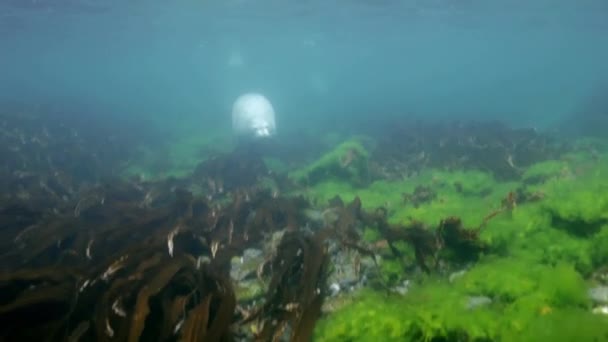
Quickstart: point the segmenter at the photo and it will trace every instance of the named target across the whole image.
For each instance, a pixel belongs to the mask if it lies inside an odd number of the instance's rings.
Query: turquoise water
[[[0,3],[0,102],[85,109],[95,114],[113,117],[129,116],[162,123],[170,132],[181,127],[220,127],[228,133],[230,108],[235,98],[243,92],[254,90],[264,93],[277,108],[280,133],[308,124],[313,127],[344,125],[344,118],[354,117],[364,121],[390,115],[453,118],[478,117],[499,118],[518,125],[547,126],[586,107],[590,96],[606,85],[608,66],[608,5],[603,1],[349,1],[108,1],[103,4],[89,1],[12,1]]]

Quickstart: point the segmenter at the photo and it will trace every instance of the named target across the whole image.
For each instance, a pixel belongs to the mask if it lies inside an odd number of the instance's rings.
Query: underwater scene
[[[296,341],[430,341],[435,342],[608,341],[608,1],[487,0],[174,0],[4,0],[0,2],[0,341]]]

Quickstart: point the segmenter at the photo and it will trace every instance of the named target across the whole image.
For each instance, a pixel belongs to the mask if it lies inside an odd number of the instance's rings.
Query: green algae
[[[552,160],[541,162],[533,165],[526,169],[521,178],[526,182],[532,183],[543,182],[551,178],[560,176],[568,168],[568,164],[564,161]]]
[[[357,195],[361,199],[363,207],[370,210],[380,207],[386,207],[391,212],[403,207],[403,203],[402,192],[414,190],[413,183],[400,182],[376,181],[366,187],[357,187],[345,181],[325,181],[317,184],[300,193],[304,195],[316,203],[323,205],[327,204],[329,200],[338,195],[346,202],[351,202]]]
[[[507,214],[500,215],[491,221],[481,235],[482,240],[486,241],[491,247],[492,253],[499,255],[523,258],[532,263],[539,263],[553,265],[564,262],[574,265],[577,271],[584,275],[588,275],[593,269],[590,252],[590,240],[574,236],[552,226],[551,214],[544,210],[544,206],[539,203],[532,203],[519,206],[514,210]]]
[[[545,197],[543,204],[545,210],[551,213],[553,220],[553,225],[558,226],[562,226],[574,235],[588,235],[597,232],[602,225],[608,222],[608,183],[605,181],[607,173],[602,170],[594,170],[594,172],[573,179],[560,181],[554,180],[546,183],[544,187]]]
[[[235,287],[234,286],[235,294],[236,298],[241,302],[246,302],[258,299],[264,295],[265,293],[264,285],[255,280],[256,281],[249,281],[245,283],[243,282],[237,283]]]
[[[470,340],[519,340],[546,333],[544,326],[559,331],[577,328],[565,319],[574,313],[601,325],[584,324],[591,330],[584,333],[599,337],[608,332],[607,318],[594,316],[587,310],[589,305],[584,281],[571,265],[563,264],[552,266],[530,264],[526,260],[508,260],[486,260],[451,283],[444,280],[429,278],[418,283],[404,296],[366,291],[358,294],[351,304],[326,317],[317,327],[315,341],[427,341],[439,339],[447,341]],[[471,296],[486,296],[492,299],[491,303],[477,307],[470,307]]]
[[[597,268],[608,265],[608,225],[604,225],[596,235],[591,239],[589,247],[589,252],[591,261],[596,269]]]
[[[380,266],[380,270],[382,278],[386,281],[388,285],[395,285],[399,283],[403,279],[404,275],[404,270],[403,266],[399,260],[395,259],[390,259],[382,259]]]
[[[363,231],[362,238],[365,241],[371,243],[375,242],[382,239],[382,235],[376,229],[368,227],[365,227]]]
[[[490,256],[484,258],[451,284],[444,280],[422,280],[404,297],[364,291],[348,305],[326,317],[318,326],[315,341],[424,341],[433,340],[540,341],[605,340],[608,335],[608,318],[591,314],[585,277],[608,262],[608,226],[604,221],[608,215],[607,166],[592,162],[590,154],[570,154],[561,160],[550,160],[533,165],[523,172],[521,182],[497,182],[490,174],[478,171],[447,172],[430,169],[415,177],[401,181],[377,181],[365,187],[357,187],[350,182],[337,179],[328,179],[309,188],[306,195],[324,203],[337,194],[348,201],[359,195],[366,210],[382,206],[388,209],[390,222],[404,224],[414,219],[435,227],[440,219],[449,216],[460,216],[466,226],[477,226],[490,213],[500,208],[503,200],[509,193],[521,188],[525,196],[535,195],[538,200],[519,204],[491,220],[480,236],[490,246]],[[438,195],[435,199],[416,208],[403,203],[401,194],[412,191],[418,185],[430,187]],[[388,257],[382,259],[381,272],[393,286],[406,277],[401,261]],[[491,304],[473,310],[467,309],[467,299],[476,296],[491,298]],[[365,241],[376,241],[380,238],[373,228],[365,227]],[[571,229],[586,229],[585,224],[597,225],[590,234],[572,234]],[[407,255],[408,246],[401,246]]]
[[[303,194],[319,204],[325,204],[332,198],[338,195],[345,201],[350,201],[357,196],[361,199],[363,207],[367,210],[373,210],[379,207],[387,208],[389,215],[389,221],[393,223],[406,223],[413,219],[431,225],[436,225],[442,217],[457,216],[462,218],[466,225],[476,226],[480,224],[486,215],[500,207],[502,199],[518,185],[514,182],[502,183],[496,182],[491,175],[476,171],[451,173],[439,171],[428,171],[410,179],[399,181],[388,181],[382,180],[376,181],[365,187],[357,187],[347,182],[337,180],[320,182],[308,188]],[[431,201],[415,207],[406,203],[403,198],[403,193],[411,193],[419,185],[426,186],[437,193],[437,197]]]
[[[524,329],[509,331],[505,331],[502,337],[502,341],[517,341],[526,342],[549,341],[561,342],[582,341],[606,341],[608,338],[608,329],[607,325],[608,321],[606,317],[595,315],[579,309],[563,309],[546,315],[540,315],[530,318]]]
[[[538,301],[532,309],[541,310],[544,306],[559,307],[588,307],[589,303],[586,294],[586,288],[584,280],[572,265],[563,263],[553,266],[530,262],[526,259],[502,258],[503,259],[487,260],[480,263],[455,281],[455,286],[462,291],[470,295],[482,295],[504,304],[517,304],[517,302],[530,296]]]
[[[465,327],[472,339],[486,337],[491,333],[488,329],[498,316],[492,312],[484,309],[476,310],[467,310],[466,305],[466,298],[458,293],[450,290],[449,285],[430,280],[427,284],[411,290],[405,297],[395,294],[382,294],[369,291],[358,294],[351,304],[344,307],[319,323],[315,337],[315,341],[429,341],[435,338],[444,337],[461,334]]]
[[[358,184],[363,183],[367,176],[367,169],[369,154],[360,139],[351,139],[341,143],[315,161],[301,169],[295,170],[289,174],[290,178],[299,183],[311,185],[323,181],[338,179],[346,180],[351,183]]]
[[[467,340],[492,341],[571,341],[576,340],[599,341],[608,339],[608,318],[591,313],[585,278],[598,268],[608,264],[608,188],[608,166],[601,163],[590,164],[589,156],[571,155],[569,160],[549,161],[533,165],[524,174],[521,182],[497,182],[488,174],[476,171],[448,172],[428,171],[406,181],[394,182],[379,181],[364,188],[357,188],[347,183],[329,182],[310,188],[316,197],[327,199],[338,193],[349,198],[360,196],[365,209],[383,205],[389,207],[390,221],[402,224],[413,219],[435,226],[442,217],[455,215],[462,218],[466,226],[476,226],[490,212],[499,208],[508,193],[522,188],[526,194],[538,194],[538,200],[522,203],[491,220],[480,237],[491,246],[490,256],[484,258],[451,283],[446,280],[421,280],[403,297],[368,291],[362,292],[348,305],[326,317],[318,326],[315,341],[428,341],[437,339],[447,341]],[[418,185],[430,186],[437,194],[436,199],[417,208],[410,207],[400,202],[401,193],[413,190]],[[382,274],[394,284],[405,277],[401,263],[396,259],[384,258],[381,265]],[[493,299],[491,304],[472,310],[466,308],[467,297],[482,296]],[[378,240],[378,236],[367,226],[364,231],[368,241]]]

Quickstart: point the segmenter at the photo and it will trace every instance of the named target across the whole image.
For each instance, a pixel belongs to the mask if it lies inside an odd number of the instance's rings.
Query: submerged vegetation
[[[6,118],[0,134],[3,165],[0,204],[0,321],[12,329],[0,331],[0,340],[139,341],[487,341],[599,341],[608,339],[608,163],[601,145],[566,143],[531,130],[515,130],[496,124],[426,124],[394,125],[387,135],[346,140],[304,162],[301,156],[288,161],[283,150],[270,151],[277,159],[237,151],[211,154],[185,174],[179,165],[181,176],[150,180],[125,174],[134,151],[75,138],[59,140],[48,130]]]

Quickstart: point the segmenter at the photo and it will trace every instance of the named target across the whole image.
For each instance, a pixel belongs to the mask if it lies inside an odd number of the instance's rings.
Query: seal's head
[[[254,120],[251,127],[252,131],[253,137],[259,138],[270,137],[275,134],[274,133],[274,127],[271,126],[270,123],[264,120]]]
[[[276,132],[275,113],[272,105],[265,96],[255,93],[249,93],[238,97],[233,106],[232,116],[233,126],[233,131],[237,137],[242,138],[256,139],[263,138],[272,137]]]

